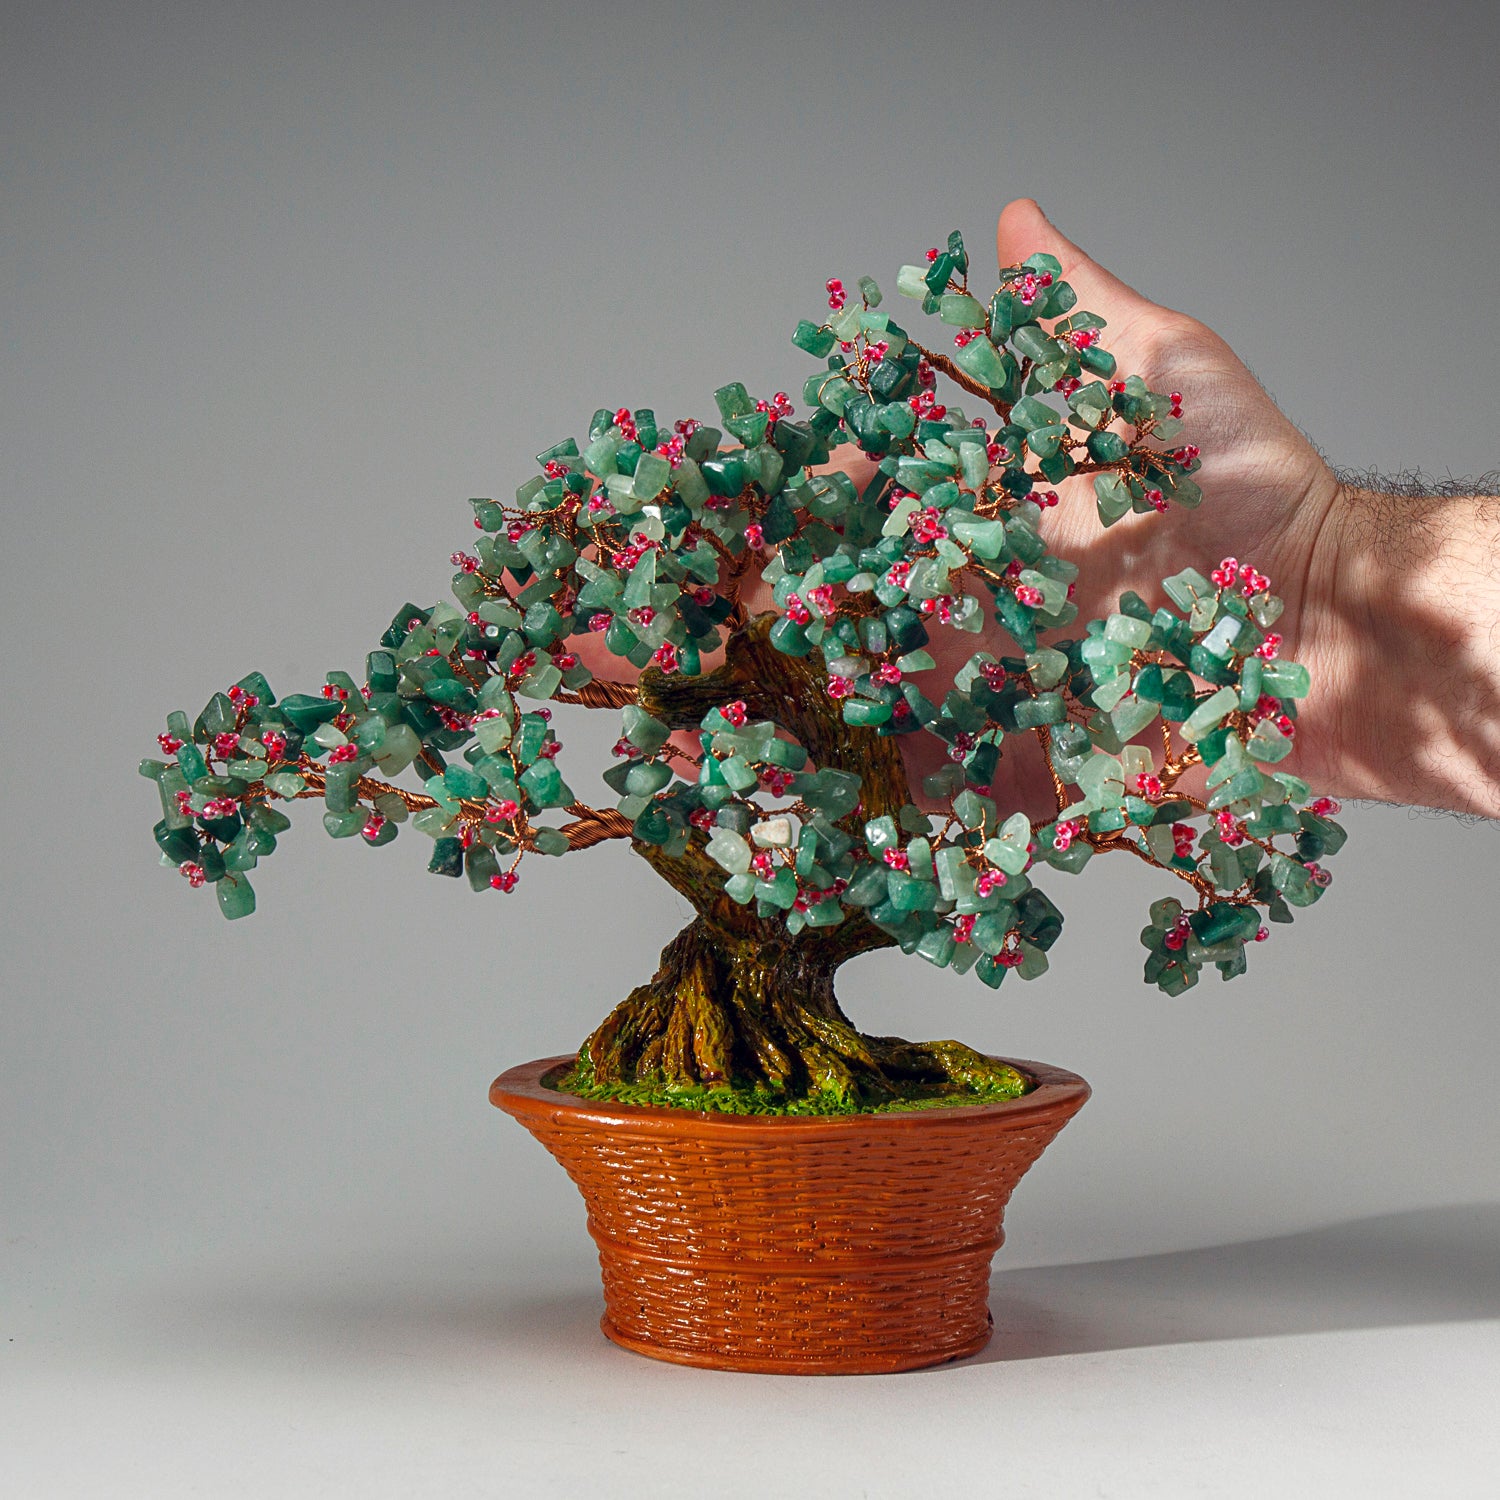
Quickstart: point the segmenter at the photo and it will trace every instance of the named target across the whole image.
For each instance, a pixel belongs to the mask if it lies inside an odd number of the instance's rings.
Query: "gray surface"
[[[1476,473],[1497,462],[1492,352],[1500,207],[1485,177],[1500,141],[1489,99],[1496,27],[1491,7],[1159,7],[896,7],[832,5],[713,14],[653,5],[586,21],[584,9],[13,5],[3,19],[4,503],[4,1007],[0,1011],[3,1480],[15,1494],[534,1494],[547,1474],[599,1495],[649,1494],[662,1447],[725,1494],[922,1494],[922,1453],[970,1477],[1014,1459],[1026,1488],[1110,1495],[1260,1493],[1272,1452],[1281,1493],[1324,1493],[1337,1475],[1382,1495],[1419,1472],[1442,1494],[1474,1494],[1495,1447],[1480,1422],[1497,1358],[1500,1133],[1494,1104],[1493,827],[1357,808],[1331,897],[1266,948],[1243,980],[1167,1000],[1141,986],[1136,932],[1155,889],[1144,871],[1096,867],[1061,893],[1070,924],[1045,981],[1001,993],[883,953],[851,965],[841,984],[858,1022],[1068,1064],[1097,1094],[1018,1193],[994,1304],[1010,1359],[885,1380],[784,1382],[659,1369],[604,1345],[580,1204],[549,1159],[483,1101],[501,1066],[575,1044],[675,929],[683,905],[614,847],[528,873],[504,909],[422,875],[408,839],[379,857],[303,829],[260,874],[258,916],[232,927],[152,862],[150,788],[130,772],[170,709],[259,666],[284,693],[358,662],[398,602],[442,595],[472,494],[507,493],[534,452],[620,399],[685,414],[727,378],[795,392],[805,362],[785,338],[831,274],[881,277],[956,224],[982,260],[997,207],[1027,192],[1115,272],[1220,330],[1336,463]],[[614,728],[565,725],[577,786]]]

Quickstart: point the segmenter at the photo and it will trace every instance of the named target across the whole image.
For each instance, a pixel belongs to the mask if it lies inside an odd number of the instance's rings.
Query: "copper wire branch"
[[[929,350],[914,339],[908,339],[908,343],[935,369],[940,371],[956,384],[993,408],[1004,422],[1009,420],[1011,407],[1005,403],[994,398],[989,390],[964,372],[948,356]]]
[[[562,826],[560,830],[568,840],[571,849],[576,850],[587,848],[610,839],[632,837],[633,827],[631,820],[615,810],[593,808],[575,801],[567,810],[578,820]]]
[[[576,801],[566,809],[577,820],[559,828],[572,849],[582,849],[610,839],[632,837],[632,821],[615,810],[594,808]],[[435,799],[365,775],[355,781],[352,788],[358,799],[374,803],[377,798],[394,794],[410,813],[439,806]],[[326,769],[304,754],[293,767],[308,784],[290,800],[321,798],[326,792]],[[475,825],[487,821],[488,804],[474,799],[460,799],[458,821]],[[534,828],[522,817],[519,821],[520,843],[527,844],[534,835]],[[263,786],[257,797],[254,790],[246,796],[259,800],[266,800]]]
[[[555,702],[592,708],[620,708],[638,702],[638,690],[636,685],[617,681],[593,679],[575,691],[559,690],[552,696]]]

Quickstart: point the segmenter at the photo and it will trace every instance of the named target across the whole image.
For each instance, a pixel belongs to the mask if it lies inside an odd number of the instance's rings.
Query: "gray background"
[[[1494,1101],[1494,830],[1390,808],[1354,808],[1330,898],[1256,954],[1248,977],[1167,1000],[1138,979],[1149,874],[1104,861],[1058,891],[1069,925],[1045,980],[999,993],[886,952],[847,968],[841,989],[858,1023],[1065,1063],[1093,1081],[1096,1097],[1017,1195],[993,1302],[1005,1335],[986,1360],[916,1376],[802,1382],[684,1372],[606,1346],[581,1206],[550,1158],[484,1100],[502,1066],[575,1046],[682,921],[684,905],[614,845],[568,863],[537,861],[505,902],[425,877],[411,838],[382,854],[325,838],[312,816],[256,878],[261,912],[232,926],[153,861],[154,790],[132,772],[164,720],[256,666],[284,693],[358,665],[397,604],[443,596],[473,495],[509,493],[540,449],[619,401],[699,414],[725,379],[796,393],[808,363],[786,340],[830,274],[882,278],[956,225],[984,263],[999,206],[1027,193],[1118,275],[1220,330],[1335,463],[1475,474],[1496,465],[1496,13],[1492,5],[877,5],[580,7],[11,4],[0,37],[4,170],[3,903],[0,1488],[17,1495],[508,1495],[562,1483],[583,1494],[918,1495],[987,1478],[1020,1494],[1176,1495],[1328,1492],[1334,1483],[1478,1495],[1495,1443],[1482,1429],[1500,1349],[1500,1135]],[[614,728],[565,722],[565,770],[582,791]]]

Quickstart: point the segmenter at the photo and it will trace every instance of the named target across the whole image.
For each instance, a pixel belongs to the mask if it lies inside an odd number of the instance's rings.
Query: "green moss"
[[[1034,1081],[1015,1069],[1002,1069],[992,1084],[957,1089],[950,1081],[938,1084],[909,1083],[897,1085],[897,1097],[880,1101],[861,1102],[833,1092],[795,1096],[761,1087],[750,1088],[687,1086],[642,1083],[602,1084],[595,1081],[587,1065],[579,1062],[568,1069],[542,1078],[546,1087],[595,1101],[742,1115],[824,1116],[891,1113],[992,1104],[1020,1097],[1034,1088]]]

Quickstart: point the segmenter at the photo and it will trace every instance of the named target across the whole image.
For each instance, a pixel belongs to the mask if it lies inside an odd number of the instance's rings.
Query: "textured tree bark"
[[[795,1097],[825,1093],[855,1105],[885,1102],[914,1084],[984,1087],[1012,1083],[1015,1072],[955,1042],[913,1043],[897,1038],[864,1036],[844,1015],[835,996],[834,973],[848,958],[894,943],[861,913],[850,912],[838,926],[789,934],[781,922],[759,918],[723,894],[724,875],[696,838],[680,859],[638,842],[634,850],[697,909],[698,917],[664,948],[657,974],[623,1000],[581,1048],[580,1062],[593,1084],[761,1088]],[[646,672],[638,684],[640,705],[674,730],[696,729],[709,708],[742,698],[752,719],[773,720],[807,749],[812,765],[855,771],[862,777],[863,818],[896,813],[910,796],[896,739],[844,724],[837,704],[824,692],[824,674],[811,660],[780,654],[766,640],[774,617],[762,614],[731,635],[722,667],[691,679]]]
[[[834,973],[846,957],[890,942],[863,919],[848,919],[845,941],[832,940],[842,927],[810,939],[806,932],[793,938],[765,922],[748,922],[738,931],[727,931],[702,915],[667,944],[654,979],[633,990],[586,1042],[580,1053],[590,1083],[610,1085],[760,1089],[792,1097],[824,1094],[851,1105],[879,1104],[900,1096],[915,1084],[960,1088],[1013,1085],[1016,1072],[955,1041],[912,1043],[899,1038],[865,1036],[844,1016],[835,994]]]

